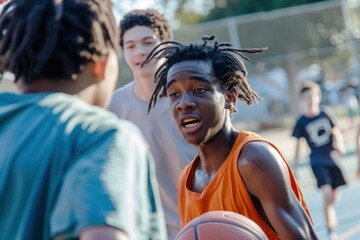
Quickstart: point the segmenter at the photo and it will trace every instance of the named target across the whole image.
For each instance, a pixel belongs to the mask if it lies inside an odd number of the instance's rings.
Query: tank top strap
[[[238,136],[236,140],[234,145],[236,148],[234,152],[239,153],[245,144],[252,141],[262,141],[269,142],[267,141],[259,135],[253,132],[249,131],[241,130],[243,131],[240,131]]]

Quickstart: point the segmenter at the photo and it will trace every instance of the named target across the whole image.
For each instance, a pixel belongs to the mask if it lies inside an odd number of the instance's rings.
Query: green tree
[[[224,18],[233,16],[237,16],[242,15],[259,12],[263,12],[275,10],[277,9],[295,6],[325,1],[330,1],[328,0],[276,0],[278,1],[260,0],[255,1],[253,0],[214,0],[210,1],[202,0],[203,9],[204,8],[209,10],[205,13],[201,12],[200,9],[194,9],[194,5],[192,0],[178,0],[176,6],[175,14],[179,21],[182,26],[201,22],[205,22]],[[169,6],[174,5],[174,0],[159,0],[159,3],[165,7],[166,10]],[[192,15],[197,17],[188,18]]]

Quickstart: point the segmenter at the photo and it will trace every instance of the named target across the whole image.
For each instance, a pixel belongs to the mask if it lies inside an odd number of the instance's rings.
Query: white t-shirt
[[[158,179],[161,198],[164,210],[169,239],[174,239],[177,233],[180,229],[180,220],[178,215],[177,200],[177,182],[179,174],[186,165],[190,163],[192,159],[196,156],[197,152],[195,147],[185,142],[184,138],[176,128],[172,119],[169,107],[168,99],[164,98],[158,99],[154,108],[151,109],[150,116],[148,113],[148,107],[149,101],[144,101],[138,98],[134,92],[134,82],[131,82],[126,85],[116,90],[113,94],[108,109],[116,114],[119,118],[128,120],[132,122],[140,128],[149,144],[151,152],[154,158],[156,167],[156,174]]]

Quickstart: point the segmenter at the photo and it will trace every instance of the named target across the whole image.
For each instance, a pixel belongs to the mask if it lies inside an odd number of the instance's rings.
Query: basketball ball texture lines
[[[204,214],[194,219],[182,228],[178,234],[175,240],[269,240],[263,231],[255,222],[248,218],[242,215],[233,212],[225,211],[211,211]]]

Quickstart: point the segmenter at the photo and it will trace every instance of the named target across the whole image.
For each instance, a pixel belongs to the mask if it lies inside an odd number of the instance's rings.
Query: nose
[[[309,103],[312,104],[316,102],[316,96],[311,96],[309,99]]]
[[[192,109],[196,106],[196,104],[193,100],[193,99],[190,94],[186,93],[184,93],[177,103],[176,108],[180,111],[184,111]]]
[[[136,55],[146,55],[147,53],[147,48],[145,46],[139,45],[136,49]]]

